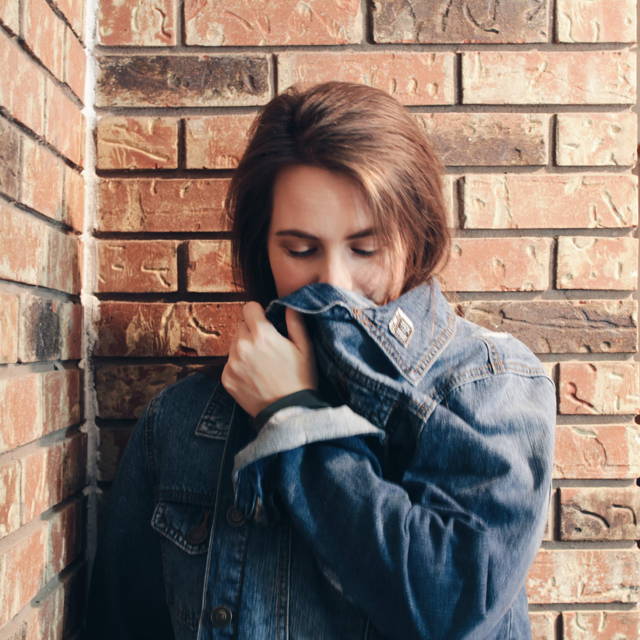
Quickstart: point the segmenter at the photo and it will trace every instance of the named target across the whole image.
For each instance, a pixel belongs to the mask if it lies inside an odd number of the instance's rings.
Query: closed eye
[[[311,248],[306,250],[300,251],[296,251],[292,249],[286,249],[287,253],[292,257],[301,258],[308,257],[312,255],[316,252],[316,248]],[[352,251],[359,256],[366,257],[374,256],[377,252],[377,250],[366,250],[353,247]]]

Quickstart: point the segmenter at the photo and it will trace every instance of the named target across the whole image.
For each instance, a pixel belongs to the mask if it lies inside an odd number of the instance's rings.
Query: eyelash
[[[289,249],[286,250],[291,257],[298,258],[303,258],[310,257],[314,253],[316,249],[315,248],[302,251],[297,252],[293,250]],[[377,250],[368,251],[360,249],[353,248],[354,253],[361,257],[370,257],[376,254]]]

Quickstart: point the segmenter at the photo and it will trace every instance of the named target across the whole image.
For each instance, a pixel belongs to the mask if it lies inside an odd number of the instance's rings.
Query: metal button
[[[195,545],[202,543],[208,537],[211,514],[211,510],[205,510],[202,515],[201,521],[187,532],[186,538],[189,543]]]
[[[228,607],[224,606],[218,606],[211,611],[210,618],[212,623],[214,627],[219,628],[225,626],[231,622],[232,618],[232,612]]]
[[[245,524],[246,519],[245,518],[241,511],[239,511],[236,507],[232,505],[228,509],[226,513],[226,518],[229,525],[233,527],[239,527]]]

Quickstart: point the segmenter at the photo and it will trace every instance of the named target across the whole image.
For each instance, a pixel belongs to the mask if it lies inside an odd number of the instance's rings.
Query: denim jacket
[[[414,288],[382,307],[359,295],[324,283],[312,283],[268,305],[267,318],[285,335],[284,306],[302,311],[315,348],[320,394],[330,405],[322,408],[291,406],[277,410],[257,434],[252,421],[220,384],[220,372],[198,372],[164,390],[149,405],[132,433],[111,491],[94,567],[86,638],[208,640],[221,638],[305,640],[530,639],[525,579],[543,535],[550,493],[556,389],[535,356],[510,334],[490,332],[455,315],[435,279]]]

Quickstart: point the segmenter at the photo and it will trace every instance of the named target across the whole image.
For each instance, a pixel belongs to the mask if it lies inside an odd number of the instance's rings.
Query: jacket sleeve
[[[555,408],[555,388],[550,378],[503,373],[464,384],[447,393],[421,427],[412,461],[396,483],[385,479],[378,458],[371,451],[369,436],[381,437],[379,430],[346,406],[330,409],[287,408],[274,415],[254,442],[236,455],[233,478],[237,506],[251,518],[272,504],[281,504],[314,553],[325,575],[342,595],[364,611],[384,636],[401,639],[489,639],[519,593],[542,538],[550,494]],[[269,446],[269,429],[299,436],[287,440],[291,446]],[[312,437],[324,429],[328,439]]]
[[[98,532],[98,545],[92,573],[84,638],[88,640],[141,640],[173,640],[172,626],[165,599],[158,537],[149,525],[154,507],[150,443],[155,401],[153,401],[135,426],[122,458],[105,506],[104,523]]]

